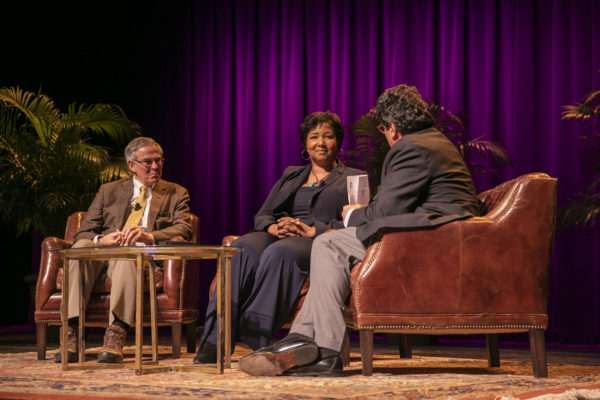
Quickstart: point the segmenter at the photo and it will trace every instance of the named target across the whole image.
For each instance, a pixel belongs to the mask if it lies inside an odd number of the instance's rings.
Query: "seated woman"
[[[306,117],[300,127],[300,138],[304,147],[303,156],[307,153],[311,162],[304,166],[289,166],[276,183],[255,218],[255,227],[253,231],[237,239],[232,245],[246,249],[231,260],[231,291],[232,349],[236,340],[244,342],[253,350],[268,345],[272,336],[289,318],[304,282],[308,275],[312,242],[315,237],[330,229],[343,228],[340,211],[348,203],[346,176],[364,174],[361,170],[346,167],[335,157],[345,135],[338,115],[328,112],[315,112]],[[194,363],[216,363],[216,292],[211,298],[206,312],[205,327]]]

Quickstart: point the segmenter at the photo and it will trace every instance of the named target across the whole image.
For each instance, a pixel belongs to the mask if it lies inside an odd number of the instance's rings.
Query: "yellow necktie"
[[[140,195],[138,197],[135,201],[133,208],[123,228],[124,229],[128,227],[137,226],[142,218],[144,211],[146,207],[147,200],[146,195],[147,186],[142,186],[140,191]]]

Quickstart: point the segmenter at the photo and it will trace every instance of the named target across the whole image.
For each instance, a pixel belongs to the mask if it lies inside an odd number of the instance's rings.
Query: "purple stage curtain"
[[[589,127],[582,123],[561,121],[561,106],[579,101],[591,90],[600,88],[600,1],[595,0],[391,1],[308,0],[304,1],[218,0],[182,3],[172,15],[173,35],[172,63],[165,75],[165,95],[160,106],[165,125],[155,131],[166,132],[162,139],[167,149],[166,173],[191,189],[193,211],[201,217],[203,243],[219,243],[224,234],[248,232],[253,226],[253,216],[286,166],[303,164],[298,128],[305,114],[321,109],[338,113],[346,127],[373,107],[380,92],[401,82],[416,86],[426,98],[436,98],[453,113],[465,113],[470,139],[482,136],[501,142],[513,157],[513,165],[502,169],[497,177],[475,177],[479,192],[524,173],[543,171],[559,179],[559,205],[564,205],[570,196],[585,189],[593,180],[594,148],[578,139]],[[551,340],[572,343],[600,343],[600,252],[597,229],[564,229],[556,236],[549,307],[550,323],[548,333]],[[344,150],[353,147],[349,139],[345,141]]]

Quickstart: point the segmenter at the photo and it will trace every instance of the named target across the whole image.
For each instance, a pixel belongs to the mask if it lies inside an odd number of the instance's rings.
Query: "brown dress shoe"
[[[124,345],[127,332],[126,330],[116,325],[112,324],[106,329],[102,351],[98,355],[97,361],[101,363],[113,363],[122,362],[123,356],[122,349]]]
[[[69,326],[67,334],[67,348],[68,362],[74,363],[78,361],[78,333],[77,329]],[[59,363],[62,361],[62,344],[57,353],[55,353],[54,362]],[[60,329],[60,337],[62,341],[62,326]]]

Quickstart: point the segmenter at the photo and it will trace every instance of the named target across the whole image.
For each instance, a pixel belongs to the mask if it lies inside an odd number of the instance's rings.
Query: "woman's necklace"
[[[311,167],[311,172],[315,178],[316,181],[312,183],[309,184],[308,187],[319,187],[329,174],[328,172],[322,179],[319,179],[318,177],[312,168]]]

